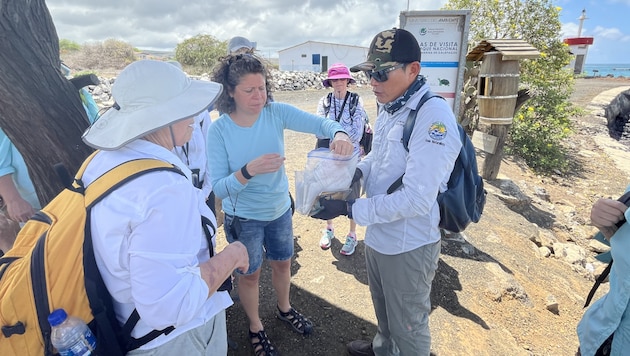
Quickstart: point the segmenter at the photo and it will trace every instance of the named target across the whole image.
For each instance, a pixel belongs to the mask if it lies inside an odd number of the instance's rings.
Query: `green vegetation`
[[[77,64],[82,68],[103,69],[121,69],[136,60],[136,54],[133,46],[126,42],[115,39],[108,39],[102,42],[85,43],[81,48],[81,54]]]
[[[219,58],[226,55],[227,51],[227,41],[221,41],[210,35],[203,35],[199,34],[178,44],[175,51],[175,59],[182,64],[186,72],[190,74],[200,74],[210,72]]]
[[[81,46],[77,43],[73,41],[66,39],[60,39],[59,42],[59,46],[60,52],[61,54],[69,52],[75,52],[80,50]]]
[[[532,98],[516,112],[505,152],[521,156],[531,168],[541,173],[548,173],[554,171],[566,172],[569,167],[566,148],[561,143],[571,132],[570,118],[576,111],[568,101],[573,88],[573,78],[571,72],[564,67],[570,63],[570,55],[567,47],[560,38],[561,24],[559,20],[560,8],[556,7],[548,0],[494,0],[486,1],[464,0],[451,0],[446,4],[445,9],[472,9],[469,37],[469,49],[484,39],[522,39],[538,49],[541,53],[541,58],[534,60],[520,60],[520,86],[529,90]]]

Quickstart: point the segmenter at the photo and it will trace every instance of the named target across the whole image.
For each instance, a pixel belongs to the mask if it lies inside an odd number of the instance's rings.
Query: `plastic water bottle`
[[[51,326],[51,340],[52,344],[57,350],[61,356],[84,356],[91,355],[96,347],[96,339],[89,328],[84,321],[76,317],[68,316],[64,309],[56,309],[48,316],[48,320]]]

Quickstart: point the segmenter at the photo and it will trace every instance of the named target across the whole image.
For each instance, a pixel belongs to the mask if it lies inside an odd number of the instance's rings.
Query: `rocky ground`
[[[571,159],[575,170],[569,175],[540,176],[531,172],[525,164],[510,157],[503,159],[498,179],[485,182],[488,194],[485,210],[480,222],[469,227],[462,238],[443,241],[442,253],[431,296],[433,309],[430,317],[433,355],[574,355],[578,345],[575,328],[583,312],[582,306],[593,283],[593,275],[603,268],[592,259],[598,247],[589,239],[595,231],[589,224],[590,205],[600,196],[618,197],[629,183],[630,169],[623,162],[630,163],[628,150],[608,137],[604,118],[597,115],[614,93],[630,88],[630,80],[595,78],[577,80],[575,93],[571,100],[586,111],[575,119],[576,133],[568,142],[573,151]],[[318,245],[323,225],[320,221],[296,214],[294,220],[296,254],[292,266],[291,298],[293,306],[311,318],[315,325],[315,334],[306,338],[296,334],[275,318],[275,296],[271,287],[269,266],[265,264],[261,289],[260,310],[268,334],[283,355],[346,355],[345,343],[358,338],[368,340],[374,335],[376,322],[368,289],[364,258],[364,243],[360,242],[354,255],[347,257],[338,253],[343,241],[336,240],[330,250],[322,251]],[[228,332],[233,345],[229,355],[253,355],[247,336],[248,323],[238,302],[228,310]],[[314,137],[287,131],[287,172],[293,185],[293,172],[304,167],[307,152],[314,147]],[[313,113],[318,100],[326,91],[275,92],[275,100],[291,103]],[[375,117],[375,103],[368,87],[352,89],[362,94],[372,121]],[[335,223],[341,237],[347,232],[347,221],[340,217]],[[608,289],[604,284],[597,293],[596,299]],[[219,245],[224,243],[224,234],[220,232]],[[481,153],[477,158],[481,167],[484,157]],[[360,240],[366,231],[359,226]]]

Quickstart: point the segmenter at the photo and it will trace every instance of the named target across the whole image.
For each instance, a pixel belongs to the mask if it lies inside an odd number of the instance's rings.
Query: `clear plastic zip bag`
[[[359,158],[359,150],[355,150],[352,155],[346,156],[342,156],[334,153],[327,148],[319,148],[309,152],[307,156],[307,162],[304,170],[295,172],[295,186],[296,192],[295,196],[296,206],[296,211],[301,214],[310,216],[317,213],[321,208],[318,203],[320,196],[329,196],[335,199],[345,199],[351,191],[350,186]]]

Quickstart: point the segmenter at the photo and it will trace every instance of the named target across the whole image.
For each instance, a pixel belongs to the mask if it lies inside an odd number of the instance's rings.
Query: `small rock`
[[[557,315],[559,314],[559,308],[558,303],[556,300],[555,296],[551,295],[550,294],[547,298],[546,305],[546,309],[553,313]]]
[[[538,248],[539,253],[541,257],[546,257],[544,258],[551,256],[551,250],[546,246],[542,246]]]

